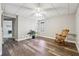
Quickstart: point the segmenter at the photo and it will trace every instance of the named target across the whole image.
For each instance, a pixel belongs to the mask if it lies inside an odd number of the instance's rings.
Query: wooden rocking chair
[[[62,44],[65,44],[65,40],[69,32],[69,29],[64,29],[61,33],[57,33],[56,36],[56,40],[55,41]]]

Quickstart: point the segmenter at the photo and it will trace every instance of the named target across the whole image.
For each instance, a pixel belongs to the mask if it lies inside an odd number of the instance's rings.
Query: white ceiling
[[[75,14],[77,10],[78,6],[78,4],[76,3],[6,3],[2,4],[2,7],[5,12],[18,15],[26,17],[30,17],[34,15],[36,11],[35,12],[35,8],[39,8],[43,11],[40,12],[45,12],[45,14],[43,14],[47,17],[50,17],[55,16],[64,15]]]

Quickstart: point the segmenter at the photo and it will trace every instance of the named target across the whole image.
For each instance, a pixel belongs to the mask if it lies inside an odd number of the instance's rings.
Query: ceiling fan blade
[[[45,9],[42,10],[49,11],[54,10],[54,8],[47,8]]]

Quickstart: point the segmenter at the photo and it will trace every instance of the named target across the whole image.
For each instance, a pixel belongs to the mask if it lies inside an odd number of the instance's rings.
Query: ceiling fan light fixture
[[[44,11],[39,7],[37,7],[36,9],[35,7],[35,11],[34,16],[37,18],[35,19],[42,20],[46,17],[44,17],[45,11]]]

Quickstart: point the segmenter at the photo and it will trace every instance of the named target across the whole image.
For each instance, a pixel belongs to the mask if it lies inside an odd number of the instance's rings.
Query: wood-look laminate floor
[[[40,38],[32,39],[25,40],[18,42],[11,40],[6,41],[3,45],[3,54],[1,55],[6,56],[78,56],[79,54],[77,51],[75,44],[71,43],[68,43],[66,42],[65,46],[60,45],[55,42],[55,41],[50,39],[42,38],[38,37]]]

